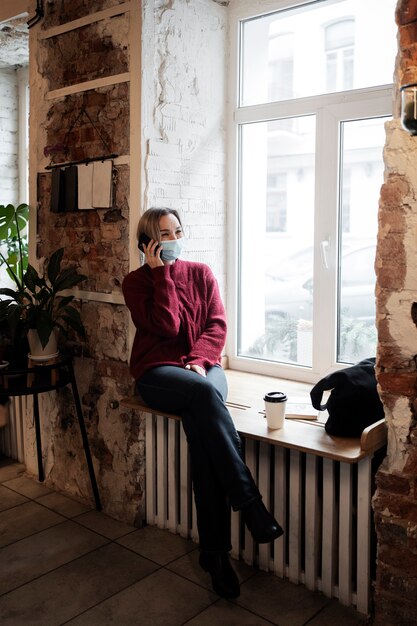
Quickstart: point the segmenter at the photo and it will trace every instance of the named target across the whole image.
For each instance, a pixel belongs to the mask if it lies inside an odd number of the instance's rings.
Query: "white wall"
[[[169,1],[145,0],[143,4],[143,80],[142,87],[144,163],[144,210],[153,206],[169,206],[180,210],[189,240],[185,257],[192,260],[205,262],[211,266],[219,282],[224,296],[226,269],[225,118],[226,95],[225,90],[227,63],[226,40],[227,9],[210,0],[175,0]]]
[[[0,204],[17,203],[19,190],[18,163],[18,83],[17,74],[14,69],[0,69]]]

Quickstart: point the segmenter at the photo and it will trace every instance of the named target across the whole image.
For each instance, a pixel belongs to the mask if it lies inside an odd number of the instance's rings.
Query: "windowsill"
[[[312,384],[247,372],[229,369],[225,369],[229,386],[228,400],[242,403],[246,403],[251,406],[263,408],[264,405],[263,398],[266,393],[273,391],[284,391],[288,397],[289,402],[299,401],[310,402],[310,391],[313,386]]]

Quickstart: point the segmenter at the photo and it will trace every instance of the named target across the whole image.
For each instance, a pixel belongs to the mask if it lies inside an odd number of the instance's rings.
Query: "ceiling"
[[[8,21],[0,23],[0,69],[16,67],[28,65],[28,59],[29,55],[28,44],[29,39],[27,23],[27,16],[21,16]]]

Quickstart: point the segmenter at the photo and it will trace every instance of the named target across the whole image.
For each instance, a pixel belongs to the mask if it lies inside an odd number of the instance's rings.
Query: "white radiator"
[[[371,472],[371,455],[354,464],[344,463],[250,439],[242,439],[246,462],[257,483],[265,504],[284,528],[284,536],[272,544],[254,545],[251,535],[242,524],[239,513],[232,513],[232,556],[296,583],[301,583],[311,590],[321,590],[326,596],[338,598],[343,605],[354,605],[359,612],[368,613],[370,585]],[[189,469],[189,462],[186,438],[179,421],[165,417],[146,414],[146,518],[148,523],[198,541],[195,511]]]
[[[9,417],[7,425],[0,429],[0,451],[3,455],[20,462],[24,463],[24,423],[26,411],[26,398],[17,396],[10,399],[8,406]]]

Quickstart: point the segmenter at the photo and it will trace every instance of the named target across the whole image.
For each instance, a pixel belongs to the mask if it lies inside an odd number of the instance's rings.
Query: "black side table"
[[[39,481],[44,482],[44,473],[42,461],[42,450],[38,394],[58,389],[70,384],[71,386],[89,474],[97,511],[102,509],[95,474],[90,451],[84,419],[74,372],[71,356],[60,356],[50,361],[39,363],[25,369],[18,370],[0,369],[0,394],[7,396],[22,396],[33,395],[34,420],[36,437],[38,472]]]

